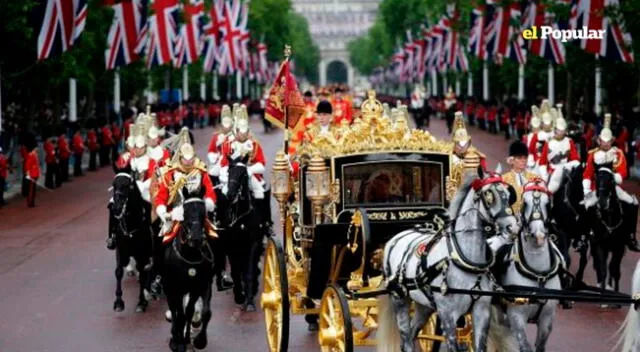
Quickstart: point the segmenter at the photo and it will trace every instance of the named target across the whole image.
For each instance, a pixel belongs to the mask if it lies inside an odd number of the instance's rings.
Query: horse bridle
[[[621,213],[620,219],[615,226],[610,226],[606,224],[603,218],[602,211],[598,203],[596,203],[596,214],[600,222],[606,229],[609,235],[611,234],[621,226],[623,222],[623,217],[622,204],[621,206],[620,201],[616,196],[616,201],[618,208],[620,215]],[[614,172],[610,169],[606,167],[600,167],[596,172],[606,172],[614,176]],[[616,190],[615,181],[613,187],[612,194],[615,194]],[[604,188],[598,187],[598,190]]]
[[[118,220],[121,220],[124,216],[126,213],[127,202],[125,200],[121,213],[113,216]],[[128,173],[120,172],[120,173],[115,174],[114,179],[116,179],[120,177],[125,177],[132,181],[133,181],[133,177],[129,174]],[[113,193],[114,191],[114,195],[129,196],[123,192],[119,191],[114,188]],[[130,183],[129,187],[131,190],[134,184]]]
[[[528,230],[528,225],[533,221],[542,221],[545,226],[545,230],[548,219],[550,213],[548,204],[546,215],[541,202],[543,192],[549,195],[551,194],[541,186],[533,186],[532,188],[528,189],[525,188],[523,195],[530,192],[533,193],[533,203],[530,215],[525,217],[524,208],[522,215],[523,225],[522,230],[526,231],[525,238],[531,238],[535,235]]]
[[[204,245],[199,248],[201,256],[201,259],[198,261],[191,261],[187,259],[181,254],[177,245],[178,239],[182,245],[187,241],[192,240],[192,234],[189,226],[182,226],[182,230],[185,235],[186,233],[186,240],[181,236],[180,236],[174,240],[172,245],[175,252],[179,259],[186,263],[190,265],[197,265],[202,263],[206,261],[213,264],[213,253],[208,241],[207,241],[205,236]],[[199,198],[190,198],[183,201],[182,204],[196,203],[200,203],[205,204],[204,200]],[[203,249],[207,249],[208,253],[203,252]],[[204,226],[204,222],[202,225]]]
[[[234,178],[228,181],[230,185],[232,181],[239,184],[238,189],[233,200],[230,203],[230,205],[235,206],[237,214],[238,200],[244,192],[248,191],[244,189],[245,187],[245,177],[247,185],[249,181],[249,176],[248,172],[243,175],[242,181]],[[236,216],[233,220],[229,222],[228,227],[232,228],[235,224],[253,211],[253,204],[252,204],[250,192],[249,192],[249,208],[243,213]],[[246,164],[238,162],[233,165],[236,166],[244,166],[246,169]]]

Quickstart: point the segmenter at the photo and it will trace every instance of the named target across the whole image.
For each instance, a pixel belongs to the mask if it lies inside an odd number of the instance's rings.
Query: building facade
[[[369,29],[374,23],[380,0],[293,0],[293,8],[307,19],[312,37],[320,49],[321,59],[319,66],[319,73],[320,85],[329,84],[327,72],[328,66],[334,67],[338,64],[342,64],[346,70],[346,83],[352,86],[356,83],[356,73],[349,60],[349,55],[347,47],[348,43],[358,37],[365,35]]]

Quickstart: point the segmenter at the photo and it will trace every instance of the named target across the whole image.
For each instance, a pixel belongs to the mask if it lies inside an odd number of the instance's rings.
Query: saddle
[[[179,233],[182,227],[180,222],[175,222],[172,227],[171,230],[164,235],[162,240],[163,244],[170,243]],[[205,219],[205,232],[209,238],[214,239],[218,239],[219,237],[217,233],[216,229],[213,223],[209,219]]]

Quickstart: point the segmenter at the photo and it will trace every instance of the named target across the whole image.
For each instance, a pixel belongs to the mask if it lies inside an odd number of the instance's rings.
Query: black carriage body
[[[361,266],[364,257],[363,281],[380,274],[380,261],[384,244],[399,232],[427,223],[445,225],[447,201],[445,184],[450,168],[450,155],[442,153],[391,152],[341,156],[330,158],[332,179],[340,180],[340,200],[336,205],[332,221],[313,226],[313,244],[310,252],[311,260],[308,293],[311,298],[320,298],[326,285],[334,279],[336,283],[343,287],[350,278],[351,274]],[[359,234],[361,238],[355,238],[351,224],[353,213],[359,209],[366,213],[366,225],[368,233]],[[312,211],[310,203],[302,196],[300,220],[302,226],[312,226]],[[304,195],[304,168],[301,169],[300,195]]]

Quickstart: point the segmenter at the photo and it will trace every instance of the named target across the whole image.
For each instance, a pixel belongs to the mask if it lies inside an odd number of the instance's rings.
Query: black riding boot
[[[109,212],[108,234],[106,241],[106,246],[108,250],[114,250],[116,247],[116,240],[115,242],[116,234],[116,220],[111,210],[112,204],[110,202],[108,206]]]
[[[152,244],[153,248],[152,261],[153,261],[150,278],[151,278],[150,291],[157,297],[163,294],[163,289],[161,279],[162,271],[164,259],[165,249],[163,242],[163,238],[158,235],[162,226],[160,220],[156,219],[154,223],[151,224],[152,232]]]
[[[636,226],[638,218],[638,212],[639,204],[630,204],[626,203],[624,207],[625,219],[625,231],[629,237],[628,238],[627,246],[629,250],[636,252],[640,252],[640,246],[636,238]]]

